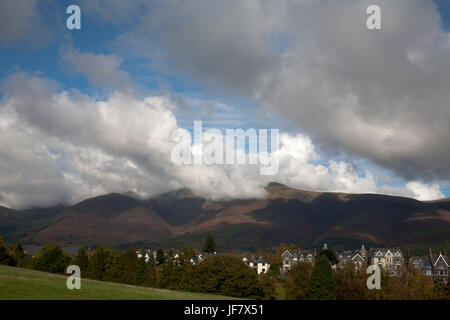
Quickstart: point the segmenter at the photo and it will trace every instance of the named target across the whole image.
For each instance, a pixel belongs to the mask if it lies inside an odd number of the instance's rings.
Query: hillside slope
[[[198,246],[206,233],[212,233],[218,240],[223,249],[251,249],[273,247],[282,242],[299,244],[303,246],[313,246],[323,242],[345,246],[352,246],[362,243],[378,245],[399,245],[411,243],[444,241],[450,239],[450,203],[446,198],[441,201],[423,202],[408,198],[371,194],[324,193],[299,190],[276,183],[271,183],[266,187],[267,195],[262,199],[237,199],[226,201],[212,201],[198,197],[185,188],[145,200],[140,200],[120,194],[111,194],[86,200],[64,210],[56,211],[49,217],[30,219],[24,218],[24,213],[0,207],[0,233],[8,239],[36,244],[55,243],[62,245],[77,245],[104,244],[116,246],[139,245],[177,246],[186,243]]]
[[[142,287],[106,282],[84,279],[81,280],[81,290],[69,290],[66,285],[67,277],[65,276],[48,273],[27,269],[11,267],[0,265],[0,300],[126,300],[218,300],[233,299],[230,297],[198,293],[184,292]]]

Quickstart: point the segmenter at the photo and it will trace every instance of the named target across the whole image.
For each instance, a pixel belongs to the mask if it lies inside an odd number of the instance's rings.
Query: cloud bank
[[[133,54],[148,58],[153,67],[187,77],[204,87],[243,97],[289,121],[292,126],[307,134],[325,151],[332,155],[342,153],[368,159],[380,166],[392,170],[405,179],[423,179],[427,181],[450,178],[450,149],[445,147],[450,135],[450,89],[450,35],[442,30],[439,12],[432,1],[412,0],[364,0],[360,1],[346,0],[326,1],[289,0],[273,1],[234,0],[215,2],[205,0],[177,1],[151,1],[144,17],[118,37],[117,43],[133,49]],[[382,30],[371,31],[366,28],[366,8],[373,4],[380,5],[382,12]]]
[[[432,1],[412,0],[334,0],[259,0],[240,0],[218,1],[200,0],[146,1],[90,0],[81,2],[83,14],[99,24],[114,24],[120,31],[113,44],[114,52],[106,54],[83,52],[71,46],[60,46],[62,64],[70,70],[84,74],[92,86],[108,89],[105,97],[99,98],[64,86],[59,82],[36,74],[19,71],[3,79],[0,90],[3,95],[0,106],[0,204],[14,207],[47,206],[63,202],[73,203],[84,198],[105,193],[132,191],[144,197],[182,187],[190,187],[199,195],[211,198],[260,197],[267,182],[276,181],[307,190],[394,194],[428,200],[444,197],[434,180],[450,180],[450,150],[447,146],[450,135],[450,35],[441,28],[439,13]],[[257,166],[221,165],[175,166],[170,160],[172,145],[169,135],[188,119],[176,118],[177,111],[186,107],[185,102],[206,106],[214,103],[189,98],[175,99],[171,93],[141,96],[135,88],[139,85],[120,67],[126,58],[137,58],[162,74],[187,79],[209,93],[219,93],[231,99],[242,99],[262,111],[277,115],[284,124],[280,138],[280,171],[273,177],[261,177]],[[0,42],[6,47],[33,39],[45,47],[54,35],[44,18],[56,5],[52,0],[44,7],[36,1],[7,1],[0,1]],[[405,186],[393,186],[369,171],[361,172],[351,164],[352,157],[365,159],[390,171],[405,181]],[[382,31],[369,31],[365,26],[366,8],[374,3],[382,8]],[[336,155],[346,155],[350,160],[320,162],[318,151],[331,159]],[[234,109],[222,104],[222,113],[230,115]],[[224,117],[219,126],[230,126],[232,120]]]
[[[268,177],[260,175],[259,167],[254,165],[174,165],[171,160],[171,152],[174,145],[170,138],[173,131],[180,128],[174,115],[177,104],[167,96],[151,96],[140,99],[129,92],[115,91],[105,99],[99,100],[88,96],[76,90],[63,90],[60,84],[50,79],[18,71],[4,80],[1,87],[4,97],[0,105],[0,204],[17,208],[36,206],[48,206],[64,202],[73,203],[85,198],[110,192],[133,192],[142,196],[149,196],[182,187],[189,187],[198,195],[213,199],[241,197],[260,197],[264,195],[264,185],[271,180],[302,188],[313,190],[351,192],[380,192],[415,197],[421,199],[435,199],[443,196],[438,186],[412,182],[401,188],[380,187],[374,177],[368,172],[361,175],[348,163],[330,161],[327,166],[315,164],[318,157],[311,139],[305,135],[280,134],[280,149],[275,151],[280,160],[280,169],[277,175]]]

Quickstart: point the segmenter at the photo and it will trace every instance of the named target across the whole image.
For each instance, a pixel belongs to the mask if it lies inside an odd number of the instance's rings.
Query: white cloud
[[[437,184],[428,185],[423,183],[417,182],[408,182],[406,185],[406,189],[411,191],[413,195],[412,197],[413,197],[419,200],[431,200],[443,198],[444,196],[440,189],[440,186]]]
[[[170,141],[170,134],[179,127],[173,112],[176,106],[170,98],[163,96],[151,96],[143,99],[137,98],[131,93],[114,92],[106,100],[96,100],[77,91],[64,91],[53,81],[18,71],[5,80],[2,86],[4,98],[0,103],[0,140],[2,147],[0,151],[0,204],[14,207],[47,206],[66,201],[73,203],[85,198],[110,192],[123,192],[132,191],[143,196],[152,195],[182,187],[189,187],[199,195],[215,199],[241,197],[261,197],[264,193],[263,186],[270,181],[276,181],[297,187],[312,190],[350,192],[383,192],[425,199],[432,199],[442,196],[438,185],[428,185],[412,181],[402,188],[379,187],[374,176],[368,172],[361,176],[349,163],[329,161],[328,166],[314,163],[319,159],[311,139],[304,135],[280,134],[280,147],[277,152],[280,160],[279,173],[274,176],[261,176],[258,165],[174,165],[171,161],[171,153],[174,143]]]

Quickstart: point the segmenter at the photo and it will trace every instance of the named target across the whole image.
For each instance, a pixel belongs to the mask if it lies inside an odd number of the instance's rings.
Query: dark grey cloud
[[[26,0],[2,0],[0,3],[0,44],[9,47],[13,45],[19,41],[23,41],[32,46],[42,47],[46,45],[51,41],[53,34],[49,25],[44,16],[45,12],[54,11],[55,6],[60,6],[52,0],[48,1]],[[52,19],[59,21],[60,19],[52,15]]]
[[[60,49],[63,64],[69,73],[74,70],[81,73],[85,74],[91,84],[95,86],[115,90],[125,91],[130,90],[136,86],[131,79],[127,72],[120,69],[120,65],[122,64],[122,59],[116,55],[112,54],[94,54],[89,52],[85,53],[81,53],[79,50],[75,49],[69,44],[65,44]]]
[[[275,112],[296,124],[297,129],[307,133],[327,152],[341,152],[369,159],[375,163],[395,171],[405,178],[450,179],[450,150],[444,147],[450,135],[449,117],[450,85],[450,36],[441,29],[439,13],[432,1],[410,0],[389,1],[385,0],[287,1],[220,1],[194,0],[190,1],[152,1],[148,16],[120,37],[119,43],[125,43],[151,60],[153,66],[185,76],[206,88],[213,87],[254,101],[262,107]],[[382,9],[382,30],[371,31],[366,28],[366,7],[377,3]]]

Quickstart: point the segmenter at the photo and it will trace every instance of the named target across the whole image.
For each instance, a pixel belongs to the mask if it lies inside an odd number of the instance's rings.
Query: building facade
[[[402,268],[404,264],[404,258],[403,254],[400,249],[396,248],[392,249],[386,248],[377,248],[375,249],[371,249],[369,257],[370,259],[370,264],[377,265],[381,269],[386,271],[392,276],[396,276],[400,275]]]
[[[260,257],[255,256],[249,259],[248,259],[244,257],[243,260],[246,263],[252,268],[255,269],[258,275],[262,273],[267,273],[269,270],[272,262],[264,257],[258,256]]]
[[[441,280],[447,283],[448,279],[450,266],[450,262],[449,258],[445,254],[445,252],[441,252],[438,254],[433,254],[431,248],[430,248],[426,257],[415,256],[410,259],[410,264],[418,269],[423,273],[431,278],[436,281]]]
[[[282,261],[281,274],[283,275],[290,271],[293,266],[300,262],[305,262],[309,263],[314,264],[316,252],[315,250],[304,250],[298,249],[300,250],[285,250],[282,254]]]
[[[337,265],[338,266],[333,266],[334,269],[340,268],[340,269],[344,267],[346,263],[350,261],[354,266],[356,271],[360,271],[361,270],[367,265],[368,261],[368,255],[364,245],[362,245],[360,250],[349,250],[338,252],[336,254],[339,261]]]

